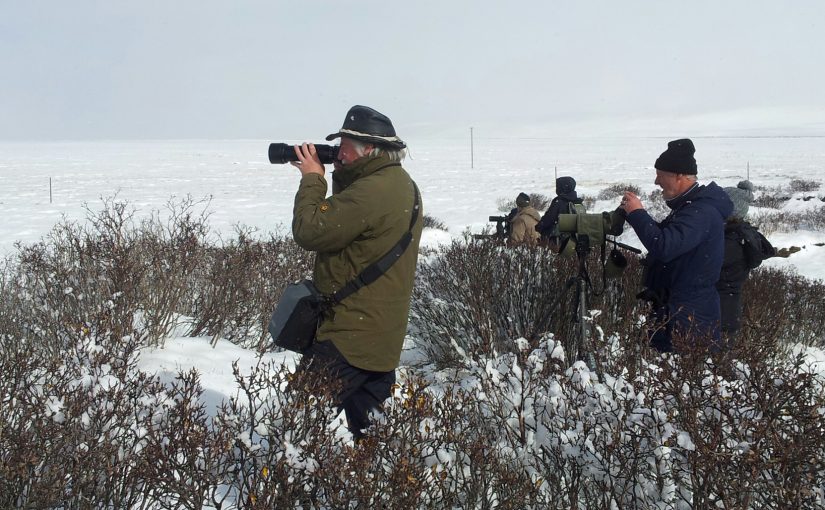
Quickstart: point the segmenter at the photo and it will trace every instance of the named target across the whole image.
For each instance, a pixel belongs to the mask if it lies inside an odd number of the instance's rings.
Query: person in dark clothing
[[[663,221],[657,222],[647,213],[638,197],[630,191],[625,192],[621,207],[626,211],[628,221],[647,250],[645,261],[644,289],[638,296],[650,302],[656,326],[650,333],[651,345],[663,353],[678,350],[680,346],[672,344],[674,339],[690,342],[709,342],[708,348],[714,352],[720,348],[720,313],[719,296],[714,285],[719,278],[724,252],[724,222],[733,209],[733,204],[722,188],[712,182],[701,186],[697,180],[697,166],[694,157],[695,149],[691,139],[682,139],[669,142],[668,147],[655,162],[656,174],[655,184],[661,187],[663,195],[671,212]]]
[[[541,242],[548,245],[557,250],[564,240],[560,238],[557,227],[559,215],[574,212],[574,207],[579,206],[583,211],[582,199],[577,196],[576,187],[576,182],[573,177],[567,176],[556,178],[556,192],[557,196],[552,200],[550,206],[535,227],[541,237]]]
[[[763,260],[776,255],[776,250],[760,232],[745,220],[749,207],[749,203],[753,200],[752,185],[749,181],[741,181],[737,186],[724,188],[733,203],[733,211],[725,224],[725,244],[724,259],[719,280],[716,285],[720,300],[722,338],[727,349],[734,347],[735,337],[740,329],[743,310],[742,299],[742,288],[749,275],[750,271],[761,264]]]

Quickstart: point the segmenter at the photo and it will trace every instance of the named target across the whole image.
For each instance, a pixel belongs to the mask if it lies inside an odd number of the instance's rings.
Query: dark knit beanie
[[[519,207],[525,207],[529,205],[530,203],[530,198],[528,194],[521,192],[517,197],[516,201],[516,205]]]
[[[697,173],[697,165],[694,157],[695,149],[693,142],[689,139],[681,139],[668,142],[668,148],[659,157],[656,161],[654,167],[658,170],[674,173],[696,175]]]

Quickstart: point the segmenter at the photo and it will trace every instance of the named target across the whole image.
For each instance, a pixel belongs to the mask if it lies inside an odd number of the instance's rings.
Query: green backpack
[[[559,253],[566,256],[575,254],[575,241],[568,232],[559,232],[559,222],[557,222],[554,230],[554,234],[557,238],[559,243],[560,249]],[[581,203],[575,203],[569,202],[569,209],[567,214],[586,214],[586,207]]]

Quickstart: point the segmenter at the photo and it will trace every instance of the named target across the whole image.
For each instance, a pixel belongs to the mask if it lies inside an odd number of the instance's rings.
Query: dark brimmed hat
[[[365,106],[357,105],[350,108],[341,129],[336,133],[330,134],[325,139],[329,141],[341,137],[347,137],[375,145],[398,150],[406,148],[406,144],[397,136],[394,128],[389,118],[377,111]]]
[[[654,165],[655,169],[672,173],[681,174],[697,175],[697,165],[694,157],[695,149],[693,142],[689,139],[680,139],[668,142],[668,148],[659,156]]]

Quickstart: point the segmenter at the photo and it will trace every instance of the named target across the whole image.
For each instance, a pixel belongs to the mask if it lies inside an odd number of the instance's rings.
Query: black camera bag
[[[301,352],[311,345],[324,312],[331,306],[331,301],[327,297],[320,293],[311,280],[302,280],[288,285],[283,294],[270,320],[268,329],[276,345],[292,351]]]
[[[270,320],[268,330],[277,346],[300,353],[310,347],[315,339],[318,328],[326,312],[338,303],[364,286],[373,282],[385,273],[404,252],[412,240],[412,230],[417,220],[419,208],[419,191],[414,182],[414,205],[409,229],[402,237],[386,254],[363,270],[358,276],[346,284],[337,292],[330,296],[322,294],[310,279],[288,284]]]

